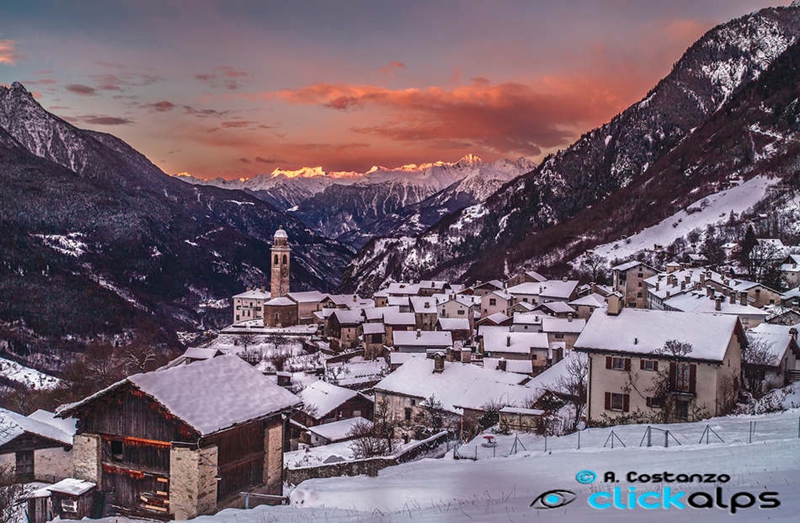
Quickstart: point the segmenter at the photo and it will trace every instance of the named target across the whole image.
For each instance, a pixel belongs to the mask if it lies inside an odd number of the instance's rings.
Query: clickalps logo
[[[654,510],[714,509],[726,510],[733,515],[750,508],[771,509],[780,507],[779,492],[766,491],[755,494],[742,491],[730,493],[720,485],[730,482],[730,476],[726,474],[688,474],[667,472],[645,473],[631,471],[624,475],[626,482],[634,484],[625,488],[615,485],[620,482],[615,472],[607,471],[602,476],[601,488],[589,495],[587,501],[589,506],[598,510],[631,510],[635,509]],[[567,489],[554,489],[541,494],[529,505],[537,510],[563,507],[575,501],[577,494]],[[590,485],[598,480],[598,474],[590,470],[581,470],[575,476],[576,481],[583,485]],[[712,492],[700,491],[686,491],[685,484],[713,484],[717,485]]]

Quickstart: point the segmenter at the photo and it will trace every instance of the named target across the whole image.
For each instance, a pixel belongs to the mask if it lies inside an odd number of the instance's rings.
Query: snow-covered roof
[[[503,414],[525,415],[532,416],[540,416],[544,415],[545,411],[538,409],[530,409],[506,406],[502,408],[499,412]]]
[[[419,289],[429,289],[442,290],[447,286],[447,282],[443,281],[427,280],[421,280],[419,283]]]
[[[258,289],[253,289],[233,296],[233,298],[246,299],[252,299],[269,300],[271,297],[271,293],[269,292]]]
[[[400,352],[392,351],[389,357],[391,366],[396,366],[401,365],[413,357],[418,357],[419,355],[418,353],[408,352]]]
[[[706,293],[698,292],[689,292],[671,298],[665,301],[664,305],[676,310],[683,312],[711,313],[737,315],[740,316],[759,316],[765,318],[770,314],[766,311],[749,305],[742,305],[737,301],[730,303],[730,298],[723,296],[717,296],[714,298],[709,298]],[[716,297],[721,299],[720,304],[720,310],[716,311]]]
[[[395,306],[399,307],[404,306],[410,306],[410,301],[408,296],[389,296],[387,302],[388,306]]]
[[[511,308],[516,309],[524,309],[525,312],[530,312],[534,310],[535,306],[530,303],[526,302],[518,302]]]
[[[438,323],[442,330],[449,331],[466,330],[470,330],[470,324],[468,318],[440,318],[438,319]]]
[[[276,297],[264,303],[265,306],[295,306],[296,302],[287,297]]]
[[[597,308],[604,306],[606,302],[604,297],[597,293],[590,294],[569,302],[569,305],[576,306],[585,306]]]
[[[222,354],[219,350],[211,348],[205,348],[191,347],[186,350],[182,356],[184,359],[203,360],[212,358]]]
[[[730,339],[738,325],[738,317],[731,315],[709,314],[686,312],[672,312],[642,309],[624,308],[615,316],[600,312],[593,314],[575,343],[574,348],[578,350],[593,350],[641,354],[651,354],[663,347],[666,341],[675,340],[691,344],[693,349],[686,359],[721,361],[726,353]]]
[[[249,364],[235,355],[225,355],[194,363],[130,376],[78,402],[60,407],[57,412],[58,416],[66,415],[123,385],[129,383],[156,400],[170,412],[194,428],[203,436],[215,433],[235,425],[267,416],[300,404],[300,399],[275,383]]]
[[[384,314],[384,323],[387,325],[398,326],[404,326],[415,325],[416,321],[414,314],[409,312],[396,312],[388,313],[388,312]]]
[[[579,283],[579,280],[569,280],[565,281],[561,280],[548,280],[548,281],[541,283],[542,289],[538,296],[543,298],[568,299],[573,295]]]
[[[398,347],[402,346],[417,347],[440,347],[444,348],[452,345],[452,335],[450,331],[425,331],[417,330],[415,331],[397,331],[393,332],[394,345]]]
[[[541,373],[534,377],[528,385],[532,388],[536,389],[540,394],[546,391],[559,392],[566,392],[560,390],[560,382],[562,378],[566,379],[569,373],[569,366],[571,361],[576,360],[581,360],[586,361],[586,355],[575,351],[571,351],[566,353],[563,359],[554,364]]]
[[[647,267],[647,265],[640,261],[636,260],[632,260],[618,265],[611,268],[612,271],[619,271],[623,272],[639,266],[641,265]]]
[[[790,330],[796,327],[763,323],[754,328],[746,331],[749,343],[758,342],[763,343],[764,346],[775,359],[772,366],[778,366],[785,355],[791,344],[793,339]],[[745,355],[745,360],[747,361],[748,352],[746,350]]]
[[[586,320],[582,319],[554,318],[546,316],[542,320],[542,331],[546,333],[554,333],[558,332],[569,333],[580,333],[586,325]]]
[[[321,380],[318,380],[304,388],[298,395],[303,402],[303,411],[317,419],[320,419],[347,401],[357,396],[357,392],[351,389],[337,386]]]
[[[505,287],[501,281],[494,279],[496,280],[492,280],[473,285],[472,289],[478,289],[484,287],[498,289],[502,289]]]
[[[452,301],[457,302],[457,303],[466,307],[470,307],[474,305],[474,301],[471,296],[461,295],[449,295],[446,300],[439,302],[438,305],[443,306],[448,303]]]
[[[308,430],[330,442],[334,442],[341,441],[348,438],[351,430],[356,426],[360,424],[364,424],[371,426],[372,422],[361,417],[354,417],[320,425],[309,427]]]
[[[72,437],[77,431],[77,420],[73,418],[68,418],[64,419],[56,417],[55,413],[43,409],[39,409],[27,416],[30,419],[54,426]]]
[[[484,352],[518,353],[521,354],[529,354],[535,349],[549,349],[548,338],[545,333],[520,331],[514,332],[510,331],[508,327],[486,326],[480,326],[478,334],[483,337]]]
[[[362,313],[362,311],[358,309],[354,310],[346,309],[336,309],[333,314],[341,325],[350,325],[361,324],[364,319]]]
[[[488,402],[496,401],[520,406],[534,393],[530,388],[518,384],[529,379],[525,376],[510,372],[504,372],[459,362],[444,362],[444,370],[440,373],[433,372],[434,360],[420,356],[411,358],[390,375],[379,382],[375,387],[376,391],[395,393],[421,398],[435,397],[441,403],[444,410],[460,414],[463,408],[481,410]]]
[[[327,296],[327,294],[324,294],[319,291],[313,290],[314,291],[296,292],[289,292],[287,295],[290,299],[298,303],[317,303],[323,301]]]
[[[483,296],[481,300],[488,299],[490,297],[495,296],[505,300],[509,301],[514,297],[510,293],[504,290],[494,290],[489,293]]]
[[[503,312],[498,312],[485,317],[481,320],[484,322],[490,322],[499,325],[509,320],[511,318]]]
[[[513,295],[533,295],[538,296],[543,289],[543,282],[526,282],[507,288],[507,292]]]
[[[410,302],[412,307],[413,312],[417,314],[436,314],[437,311],[436,306],[436,300],[432,297],[421,297],[415,296],[410,298]]]
[[[283,228],[280,228],[275,232],[274,237],[275,238],[288,238],[288,236],[286,232]]]
[[[533,373],[533,362],[529,359],[523,359],[521,360],[500,358],[484,357],[483,362],[484,368],[494,370],[499,370],[499,361],[502,359],[506,362],[506,371],[508,372],[528,375]]]
[[[367,320],[374,320],[383,319],[385,313],[399,313],[399,307],[395,306],[389,306],[387,307],[380,307],[364,309],[364,313]]]
[[[334,304],[338,306],[343,305],[348,307],[358,302],[360,298],[354,294],[331,294],[327,296]]]
[[[367,335],[378,334],[385,334],[385,327],[383,323],[379,323],[375,322],[376,323],[366,323],[362,324],[363,334]]]
[[[525,274],[529,277],[538,282],[543,282],[548,280],[549,279],[539,273],[531,270],[532,271],[525,271]]]
[[[394,282],[389,285],[386,290],[390,296],[407,296],[416,295],[419,293],[420,285],[411,283],[399,282]]]
[[[795,298],[800,298],[800,287],[796,288],[794,288],[789,290],[782,294],[781,295],[781,299],[783,300],[787,300]]]
[[[554,301],[552,302],[547,302],[542,304],[537,308],[543,309],[547,309],[554,313],[558,314],[562,314],[575,313],[576,311],[568,304],[562,301]]]
[[[41,415],[34,417],[27,417],[15,412],[6,409],[0,408],[0,446],[1,446],[26,433],[34,434],[43,438],[65,445],[72,445],[74,432],[74,426],[75,420],[61,420],[68,422],[63,425],[71,422],[73,428],[71,432],[66,431],[58,424],[52,423],[48,421],[41,421]]]
[[[74,478],[66,478],[52,485],[47,486],[46,489],[53,492],[75,496],[79,496],[96,487],[96,484],[88,481]]]
[[[514,313],[513,320],[514,325],[537,325],[541,324],[544,315],[532,312],[528,313],[521,313],[517,312],[519,313]]]

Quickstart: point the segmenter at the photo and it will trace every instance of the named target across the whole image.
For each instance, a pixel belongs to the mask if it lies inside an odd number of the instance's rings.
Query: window
[[[523,298],[523,302],[527,303],[528,302],[528,298]]]
[[[416,405],[416,401],[415,399],[411,399],[410,402],[412,406],[415,406]]]
[[[608,410],[626,412],[628,411],[629,403],[629,395],[625,394],[617,393],[610,393],[610,404]]]
[[[283,257],[283,264],[287,264],[288,260],[287,255],[284,254]]]
[[[675,382],[676,390],[680,391],[689,392],[691,389],[691,385],[690,381],[691,375],[690,368],[690,364],[686,363],[678,363],[676,366],[676,378]]]
[[[646,404],[648,407],[655,408],[661,408],[662,404],[661,402],[661,398],[657,397],[647,397],[646,400]]]
[[[123,442],[121,441],[112,440],[110,443],[111,450],[112,460],[116,462],[122,462],[124,459]]]
[[[564,333],[555,333],[555,339],[564,339]]]
[[[459,309],[457,312],[457,315],[463,315],[461,316],[465,315],[465,311],[463,309]]]
[[[638,282],[638,286],[640,289],[643,285],[642,282]]]
[[[279,263],[278,259],[279,260],[277,253],[274,257],[274,261],[273,263],[277,265]]]
[[[643,277],[643,273],[641,272],[640,272],[637,274],[638,278],[642,278]]]
[[[658,365],[656,360],[641,360],[640,368],[641,370],[652,371],[657,371],[658,369]]]
[[[489,301],[489,305],[491,306],[495,306],[497,304],[497,300],[494,298],[490,298]]]
[[[536,354],[532,354],[531,356],[531,360],[534,361],[536,361],[538,359],[538,355]]]
[[[606,368],[608,369],[617,370],[621,371],[630,370],[630,358],[616,357],[606,356]]]
[[[641,298],[642,296],[642,292],[637,292],[637,298]]]

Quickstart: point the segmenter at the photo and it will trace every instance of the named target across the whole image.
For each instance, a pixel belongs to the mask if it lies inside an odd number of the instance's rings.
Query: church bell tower
[[[286,231],[281,227],[276,232],[274,236],[274,243],[271,249],[271,286],[270,288],[271,298],[275,298],[283,296],[289,293],[290,259],[291,255]]]

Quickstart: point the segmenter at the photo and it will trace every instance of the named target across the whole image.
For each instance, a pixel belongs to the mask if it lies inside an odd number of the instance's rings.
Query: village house
[[[800,286],[800,254],[788,254],[779,266],[779,270],[783,278],[790,287],[796,287]]]
[[[365,318],[366,322],[373,323],[382,323],[386,313],[395,313],[399,312],[399,308],[395,306],[387,306],[385,307],[377,307],[365,309],[363,311]]]
[[[712,287],[707,287],[706,292],[694,291],[678,295],[663,302],[664,310],[668,311],[731,315],[737,316],[745,329],[755,327],[765,321],[769,314],[767,311],[752,306],[747,303],[746,294],[742,293],[738,303],[733,292],[727,297],[723,294],[717,295]]]
[[[435,331],[448,331],[451,333],[453,341],[469,342],[472,337],[472,330],[468,318],[439,318],[435,325]]]
[[[226,355],[186,365],[130,376],[78,402],[60,407],[58,416],[75,416],[79,421],[73,449],[74,477],[95,483],[106,495],[106,513],[121,513],[154,519],[188,519],[215,512],[235,499],[241,491],[248,490],[272,494],[282,494],[284,419],[301,404],[299,398],[279,386],[259,371],[236,356]]]
[[[423,331],[419,329],[415,331],[395,331],[393,335],[394,337],[394,347],[397,352],[431,354],[440,351],[445,351],[448,347],[452,347],[453,343],[451,332],[447,331]]]
[[[576,315],[576,310],[564,301],[549,301],[541,304],[535,307],[533,311],[539,311],[546,315],[558,318],[565,318]]]
[[[388,301],[389,295],[388,290],[384,289],[379,291],[378,291],[373,294],[373,299],[375,303],[376,308],[384,307],[388,306]]]
[[[362,327],[363,317],[361,310],[337,309],[327,318],[325,329],[325,335],[329,338],[341,349],[354,348],[358,345]]]
[[[386,341],[386,329],[383,323],[374,322],[362,323],[364,360],[373,360],[382,355]]]
[[[504,290],[505,286],[501,281],[497,280],[492,280],[485,282],[478,282],[473,286],[469,290],[471,294],[480,297],[482,297],[492,292]]]
[[[389,297],[407,297],[419,295],[420,288],[419,284],[404,282],[393,282],[385,289]]]
[[[357,418],[372,419],[373,402],[357,391],[320,380],[312,383],[305,387],[298,395],[303,405],[301,410],[292,415],[292,419],[307,427],[326,424],[346,419]]]
[[[415,314],[408,312],[396,312],[388,313],[388,312],[384,314],[383,320],[385,328],[385,344],[388,346],[395,346],[394,333],[401,331],[411,331],[415,330],[416,321]]]
[[[57,419],[49,411],[39,410],[27,416],[8,410],[0,408],[0,467],[7,467],[17,482],[25,482],[38,481],[55,482],[73,475],[72,454],[73,437],[75,433],[75,419]]]
[[[515,303],[521,302],[525,303],[529,303],[535,307],[546,302],[569,302],[577,296],[578,280],[548,280],[544,282],[530,282],[522,283],[507,289],[507,292],[513,296]]]
[[[471,297],[460,295],[456,295],[436,305],[437,313],[438,318],[466,318],[470,325],[470,329],[474,328],[474,312],[475,308],[472,301]]]
[[[762,389],[756,392],[765,392],[771,389],[784,387],[793,381],[800,379],[800,348],[797,341],[797,328],[793,326],[775,325],[764,323],[745,332],[752,351],[745,351],[744,364],[745,377],[750,381],[760,381]]]
[[[603,308],[606,302],[605,297],[597,293],[591,293],[568,303],[577,311],[577,318],[587,320],[591,317],[595,310]]]
[[[769,305],[781,303],[781,294],[777,291],[765,285],[756,282],[737,280],[732,283],[731,289],[739,293],[745,292],[748,297],[748,303],[753,306],[760,308]]]
[[[509,308],[509,313],[512,317],[518,313],[527,313],[532,312],[536,309],[532,304],[525,302],[518,301]]]
[[[506,280],[506,287],[512,287],[518,285],[522,283],[531,282],[539,283],[549,280],[539,273],[535,271],[523,271],[519,273]]]
[[[486,316],[477,321],[476,325],[478,328],[482,326],[510,326],[513,322],[513,318],[510,316],[503,312],[496,312],[496,313]]]
[[[360,417],[354,417],[330,423],[309,427],[305,432],[308,437],[308,443],[313,447],[326,445],[351,440],[357,437],[352,435],[353,429],[362,425],[371,426],[372,422]]]
[[[513,296],[507,292],[500,290],[494,290],[484,294],[481,298],[481,317],[483,318],[498,313],[507,314],[509,308],[513,303]]]
[[[612,288],[623,295],[625,306],[633,308],[647,308],[647,290],[645,286],[644,280],[658,274],[657,270],[641,262],[634,260],[616,266],[612,268],[613,281]]]
[[[513,322],[511,328],[512,331],[517,332],[542,332],[542,325],[543,315],[532,312],[528,313],[515,313],[513,317]]]
[[[736,316],[673,312],[620,308],[615,300],[610,302],[607,310],[592,315],[575,344],[574,350],[587,353],[589,366],[587,416],[589,423],[601,423],[611,421],[621,416],[649,416],[657,414],[669,414],[667,422],[723,415],[728,412],[737,399],[741,376],[742,349],[746,342],[744,332]],[[691,350],[686,354],[668,354],[664,348],[673,340],[688,344]]]
[[[467,363],[445,361],[444,355],[439,354],[432,358],[421,356],[412,357],[391,374],[374,386],[376,405],[386,402],[390,415],[404,423],[411,423],[416,419],[424,405],[424,401],[432,397],[440,403],[448,421],[455,422],[467,413],[482,414],[489,404],[512,405],[523,405],[535,393],[532,389],[520,384],[529,380],[528,376],[486,368]]]
[[[567,351],[572,350],[575,342],[586,324],[586,320],[580,319],[575,319],[571,317],[563,318],[544,317],[542,320],[542,332],[546,334],[548,339],[552,343],[563,342],[564,346]]]
[[[296,292],[289,292],[286,297],[297,304],[297,310],[298,322],[302,324],[314,323],[314,312],[321,311],[323,307],[323,302],[327,295],[315,290],[314,291]]]
[[[433,330],[435,324],[437,319],[437,311],[436,302],[434,298],[430,296],[418,297],[410,297],[410,299],[412,310],[415,316],[415,328],[423,330]]]
[[[388,307],[395,307],[401,312],[407,313],[411,311],[411,304],[409,296],[389,296],[387,301]]]
[[[488,358],[511,360],[530,360],[534,368],[544,368],[552,361],[547,334],[531,332],[513,332],[507,327],[497,327],[485,326],[480,328],[478,332],[479,350]]]
[[[447,288],[448,284],[444,281],[423,280],[419,282],[418,291],[418,296],[424,296],[429,297],[435,295],[433,294],[441,293]]]
[[[263,289],[252,289],[240,294],[233,295],[233,323],[238,323],[252,320],[263,319],[263,304],[271,299],[271,295]]]

